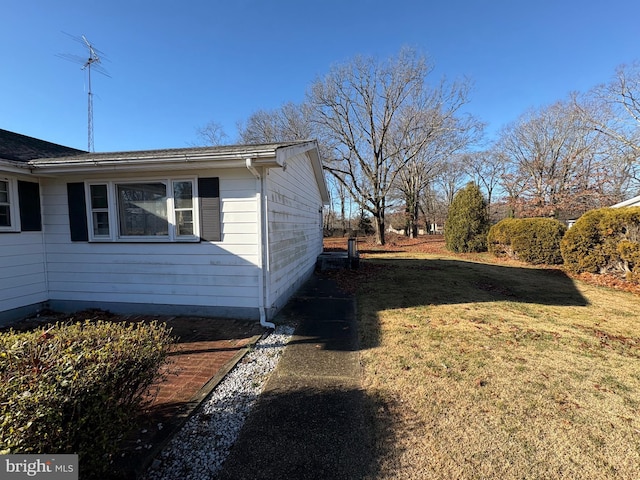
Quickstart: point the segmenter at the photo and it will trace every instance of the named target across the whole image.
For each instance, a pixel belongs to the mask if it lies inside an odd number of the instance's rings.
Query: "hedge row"
[[[583,215],[566,234],[561,244],[561,251],[567,269],[572,272],[607,273],[620,275],[631,281],[640,282],[640,206],[630,208],[604,208],[590,211]]]
[[[497,256],[505,256],[518,259],[533,264],[561,264],[563,261],[560,250],[560,242],[566,231],[566,225],[554,219],[544,218],[525,218],[519,219],[509,218],[501,221],[491,227],[487,236],[488,251]]]
[[[505,219],[492,226],[487,236],[488,250],[496,256],[506,256],[534,264],[563,264],[567,270],[573,273],[580,273],[584,272],[615,275],[640,284],[640,206],[630,208],[605,208],[589,211],[579,218],[572,228],[567,230],[564,224],[553,219],[541,218]]]
[[[78,453],[84,478],[98,478],[109,463],[109,457],[118,449],[119,441],[132,425],[132,420],[146,401],[149,388],[159,377],[160,367],[165,363],[172,338],[163,324],[132,324],[86,321],[69,325],[57,324],[48,328],[27,332],[7,332],[0,334],[0,454],[17,453]]]

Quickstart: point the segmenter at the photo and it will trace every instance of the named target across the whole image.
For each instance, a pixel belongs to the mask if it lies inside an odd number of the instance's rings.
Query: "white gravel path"
[[[201,406],[157,457],[144,476],[142,480],[170,480],[181,479],[186,480],[209,479],[216,475],[220,469],[239,433],[250,411],[260,394],[270,374],[275,368],[284,348],[293,334],[294,327],[280,324],[270,335],[258,341],[256,345],[225,377],[205,400]]]

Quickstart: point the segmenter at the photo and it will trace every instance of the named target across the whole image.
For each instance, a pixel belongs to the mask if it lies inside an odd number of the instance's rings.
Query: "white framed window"
[[[86,188],[89,238],[93,241],[199,241],[199,233],[196,183],[195,179],[160,179],[156,180],[116,181],[90,183]]]
[[[194,182],[187,180],[173,181],[173,209],[175,221],[175,233],[177,237],[187,236],[191,236],[195,235],[194,194],[193,196],[194,186]]]
[[[15,179],[0,177],[0,232],[5,231],[14,232],[20,229],[18,212],[17,207],[17,187]]]
[[[89,187],[90,193],[90,201],[89,201],[91,216],[92,234],[94,238],[111,238],[109,206],[109,190],[107,184],[94,184]]]

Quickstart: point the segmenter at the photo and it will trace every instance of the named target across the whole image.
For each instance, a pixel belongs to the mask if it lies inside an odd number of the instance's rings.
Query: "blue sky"
[[[95,151],[107,151],[186,147],[197,141],[196,129],[212,120],[222,124],[231,141],[236,140],[236,122],[245,120],[258,109],[274,109],[286,102],[300,102],[311,82],[327,73],[332,64],[346,62],[359,53],[384,58],[397,54],[402,46],[413,46],[427,55],[436,66],[432,79],[469,77],[475,84],[466,110],[488,124],[488,138],[530,108],[546,105],[609,80],[618,65],[640,60],[640,3],[635,0],[540,0],[523,2],[516,0],[443,0],[328,0],[312,2],[301,0],[152,0],[2,0],[0,42],[0,128],[82,149],[87,147],[87,108],[86,75],[78,65],[61,59],[58,54],[86,55],[84,48],[62,32],[78,37],[84,35],[108,57],[102,64],[111,78],[93,73]]]

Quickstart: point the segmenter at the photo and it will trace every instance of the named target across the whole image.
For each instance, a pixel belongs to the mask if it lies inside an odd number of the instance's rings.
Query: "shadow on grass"
[[[361,262],[361,269],[350,282],[357,282],[359,311],[364,315],[385,310],[435,305],[449,305],[492,302],[508,302],[558,306],[582,307],[590,305],[588,301],[577,289],[572,279],[559,269],[529,268],[505,266],[450,259],[376,259]],[[363,318],[360,348],[372,348],[379,344],[380,327],[376,318]]]
[[[448,259],[427,260],[401,259],[378,259],[367,261],[371,271],[363,271],[360,278],[363,289],[360,293],[367,296],[374,294],[382,308],[400,308],[423,305],[459,304],[463,303],[505,301],[564,306],[588,306],[588,301],[577,289],[572,279],[559,269],[538,269],[496,265]]]

